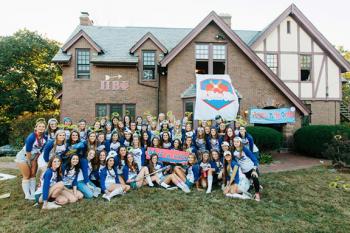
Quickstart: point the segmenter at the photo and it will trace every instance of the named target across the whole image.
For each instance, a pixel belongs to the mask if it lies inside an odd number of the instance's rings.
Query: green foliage
[[[34,111],[52,110],[57,109],[58,104],[55,100],[54,96],[61,88],[61,80],[59,67],[51,62],[51,60],[59,48],[59,43],[43,37],[36,32],[32,32],[27,30],[21,30],[10,36],[0,38],[0,115],[12,119],[25,111],[36,112]]]
[[[348,83],[344,84],[343,83],[342,89],[343,97],[343,101],[347,103],[348,104],[350,104],[350,84]],[[343,46],[339,46],[338,49],[339,51],[343,56],[346,60],[350,62],[350,51],[346,50],[345,50]],[[350,81],[350,72],[345,72],[347,73],[342,74],[342,77],[349,81]]]
[[[49,111],[47,112],[34,113],[26,112],[18,117],[13,121],[17,123],[11,125],[9,139],[10,144],[15,148],[19,149],[20,148],[24,145],[25,138],[29,135],[30,132],[32,132],[35,126],[36,120],[39,118],[45,118],[46,122],[51,118],[56,118],[57,120],[59,116],[58,111]]]
[[[0,140],[0,145],[8,143],[9,129],[9,123],[25,111],[31,112],[50,111],[58,109],[58,102],[55,98],[55,94],[61,90],[61,85],[62,79],[60,75],[61,72],[58,65],[51,63],[51,60],[58,50],[59,46],[58,42],[45,38],[36,32],[33,32],[26,30],[20,30],[11,36],[0,37],[0,128],[0,132],[2,136]]]
[[[327,143],[325,151],[322,153],[324,157],[329,159],[332,160],[333,165],[337,166],[338,167],[350,167],[350,140],[348,140],[347,136],[335,135],[331,142]]]
[[[312,125],[310,126],[302,127],[295,132],[294,137],[294,143],[295,149],[299,152],[309,156],[324,158],[322,154],[326,149],[327,145],[325,144],[330,142],[336,134],[345,135],[350,136],[350,128],[346,126],[342,125]]]
[[[260,164],[270,164],[273,160],[272,155],[269,153],[260,153],[260,161],[259,159]]]
[[[274,129],[268,127],[256,126],[249,126],[245,128],[252,136],[254,140],[255,145],[256,144],[260,151],[269,151],[279,149],[282,143],[282,139],[283,139],[282,133]]]

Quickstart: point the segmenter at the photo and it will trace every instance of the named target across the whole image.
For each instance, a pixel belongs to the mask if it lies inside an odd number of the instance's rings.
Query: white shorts
[[[48,163],[44,160],[43,153],[41,153],[38,159],[38,168],[41,169],[45,169],[45,171],[48,165]]]
[[[23,149],[19,151],[16,156],[16,160],[14,160],[18,163],[26,163],[27,161],[26,155],[25,148],[21,148]],[[30,160],[34,160],[35,158],[35,154],[31,154],[31,156]]]

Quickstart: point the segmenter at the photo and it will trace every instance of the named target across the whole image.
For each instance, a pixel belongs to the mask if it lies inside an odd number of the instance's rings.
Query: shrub
[[[0,136],[1,134],[0,141],[0,146],[2,146],[8,144],[8,140],[9,134],[10,125],[9,121],[4,119],[0,119]]]
[[[350,167],[350,140],[348,140],[346,135],[343,136],[339,135],[335,135],[331,142],[327,143],[325,151],[321,154],[326,158],[331,159],[334,166],[338,167]]]
[[[272,155],[269,153],[260,153],[260,164],[270,164],[273,160]]]
[[[325,144],[330,142],[336,134],[345,135],[348,137],[350,136],[350,128],[346,126],[342,125],[312,125],[310,126],[302,127],[295,132],[294,137],[294,144],[296,151],[308,155],[320,158],[325,158],[322,153],[326,150],[327,145]]]
[[[57,111],[51,111],[46,112],[40,112],[34,113],[26,112],[19,116],[13,121],[17,123],[11,125],[9,138],[9,142],[13,147],[18,149],[22,147],[26,138],[33,130],[37,119],[40,118],[45,118],[46,122],[51,118],[55,118],[58,119],[59,115]]]
[[[283,139],[282,133],[274,129],[268,127],[256,126],[249,126],[245,128],[247,130],[249,134],[251,134],[254,140],[254,142],[261,152],[262,151],[269,151],[279,149],[282,143],[282,139]]]

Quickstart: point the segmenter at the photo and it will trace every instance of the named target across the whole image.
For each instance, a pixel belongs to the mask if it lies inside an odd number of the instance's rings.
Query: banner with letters
[[[296,108],[293,107],[289,108],[269,109],[267,109],[251,108],[249,114],[249,121],[250,123],[269,124],[290,123],[295,123],[295,109]]]
[[[196,74],[196,102],[194,116],[194,120],[210,120],[215,119],[215,116],[220,115],[223,119],[228,120],[232,120],[236,119],[237,114],[239,107],[239,103],[237,95],[232,85],[230,75],[204,75]]]
[[[148,147],[146,153],[146,159],[148,159],[149,160],[152,154],[157,154],[158,156],[158,161],[163,162],[179,164],[187,164],[188,160],[189,152],[180,151],[176,150],[172,150],[156,148]]]

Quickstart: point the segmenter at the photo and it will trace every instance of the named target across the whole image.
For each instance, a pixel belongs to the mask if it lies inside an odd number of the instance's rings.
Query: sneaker
[[[93,191],[93,195],[94,197],[98,197],[101,193],[101,192],[100,188],[95,188]]]
[[[102,197],[103,198],[109,201],[110,201],[110,199],[109,195],[105,194],[103,194]]]
[[[26,196],[25,199],[30,200],[35,200],[35,196],[33,195],[28,195],[30,196]]]
[[[186,193],[190,193],[191,192],[189,188],[186,186],[182,188],[182,192],[183,191]]]
[[[260,195],[255,195],[254,198],[255,201],[260,202],[261,198],[260,200]]]
[[[207,190],[206,193],[206,194],[210,194],[211,192],[211,190]]]
[[[175,190],[179,188],[176,186],[168,186],[170,187],[166,188],[166,190]]]
[[[47,207],[47,209],[56,209],[62,207],[61,205],[58,205],[54,202],[48,202]]]

